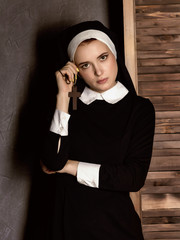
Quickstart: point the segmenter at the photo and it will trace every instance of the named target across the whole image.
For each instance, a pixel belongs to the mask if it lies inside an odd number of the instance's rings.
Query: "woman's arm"
[[[63,170],[57,172],[71,174],[75,176],[77,175],[77,178],[80,183],[92,187],[99,187],[100,189],[118,191],[126,191],[131,192],[140,190],[140,189],[144,184],[149,167],[151,158],[153,141],[154,134],[155,118],[155,114],[153,105],[147,99],[146,104],[144,104],[137,113],[138,117],[137,115],[133,128],[134,128],[131,141],[130,142],[127,155],[125,158],[124,164],[119,165],[117,164],[102,164],[99,169],[98,164],[87,163],[83,163],[82,162],[83,166],[76,161],[68,161]]]
[[[68,159],[68,135],[61,136],[60,134],[53,132],[49,131],[45,140],[44,141],[42,152],[41,164],[45,165],[47,169],[49,169],[55,171],[62,169],[65,165]],[[74,83],[74,78],[77,74],[77,68],[73,63],[69,62],[60,70],[55,73],[57,82],[58,90],[56,105],[56,109],[62,112],[67,113],[68,114],[70,97],[67,95],[72,91],[73,81]],[[68,77],[69,81],[70,79],[70,84],[67,84],[65,80],[66,80],[64,76]]]
[[[122,191],[135,192],[140,190],[144,184],[148,171],[151,159],[153,143],[155,123],[155,114],[154,107],[148,99],[137,114],[138,116],[135,121],[133,133],[131,140],[129,144],[127,155],[125,158],[124,164],[118,165],[106,164],[102,164],[100,168],[99,177],[99,188],[104,189],[118,191]]]
[[[150,163],[152,152],[155,122],[155,115],[154,108],[150,101],[146,101],[146,104],[140,110],[134,126],[134,130],[131,141],[128,148],[128,152],[124,162],[125,163],[120,165],[116,164],[102,164],[99,169],[100,169],[99,174],[98,185],[89,183],[89,179],[92,179],[92,183],[96,177],[94,178],[95,173],[88,177],[90,167],[91,169],[93,164],[87,164],[85,172],[88,173],[84,180],[80,182],[88,186],[94,186],[104,190],[119,191],[126,191],[130,192],[137,191],[143,186],[146,178]],[[69,160],[62,170],[56,172],[63,173],[67,173],[76,176],[78,170],[79,162]],[[97,167],[96,169],[97,164],[94,164],[94,169],[97,174]],[[85,180],[88,179],[88,181]]]

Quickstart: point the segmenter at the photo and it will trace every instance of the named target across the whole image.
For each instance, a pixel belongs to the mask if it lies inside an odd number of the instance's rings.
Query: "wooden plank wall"
[[[180,239],[180,0],[135,0],[136,20],[136,30],[138,69],[138,83],[139,95],[150,98],[154,105],[156,110],[156,123],[155,138],[152,161],[146,183],[141,192],[142,214],[142,219],[144,235],[146,240],[158,239],[165,240],[171,240]]]

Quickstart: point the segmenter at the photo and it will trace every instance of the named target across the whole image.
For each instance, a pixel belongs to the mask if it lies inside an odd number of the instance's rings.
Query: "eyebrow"
[[[109,52],[104,52],[98,56],[97,59],[104,55],[109,54]],[[84,61],[86,62],[82,62],[77,65],[79,66],[89,63],[88,61]]]

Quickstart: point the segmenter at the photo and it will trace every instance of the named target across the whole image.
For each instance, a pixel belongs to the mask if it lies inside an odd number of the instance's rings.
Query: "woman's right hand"
[[[58,92],[60,93],[64,93],[71,92],[72,90],[73,83],[76,81],[77,77],[78,70],[77,66],[73,63],[69,61],[69,62],[66,63],[66,65],[55,73],[56,77],[57,84],[58,88]],[[70,82],[70,84],[69,85],[66,81],[68,80],[66,79],[67,77]]]

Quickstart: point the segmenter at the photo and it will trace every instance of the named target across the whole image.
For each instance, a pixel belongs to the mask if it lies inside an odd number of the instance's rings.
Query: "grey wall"
[[[20,0],[1,0],[0,3],[0,108],[0,240],[19,240],[23,239],[29,207],[29,203],[38,201],[38,194],[35,201],[31,196],[33,186],[38,184],[38,174],[34,173],[38,162],[38,156],[36,156],[36,149],[40,140],[38,130],[38,124],[41,127],[43,111],[48,105],[48,73],[47,71],[48,65],[52,72],[54,71],[53,64],[54,61],[52,51],[55,51],[52,44],[57,32],[66,27],[84,20],[98,19],[108,26],[108,10],[107,1],[103,0]],[[38,115],[39,108],[41,115]],[[38,67],[42,71],[37,71]]]

